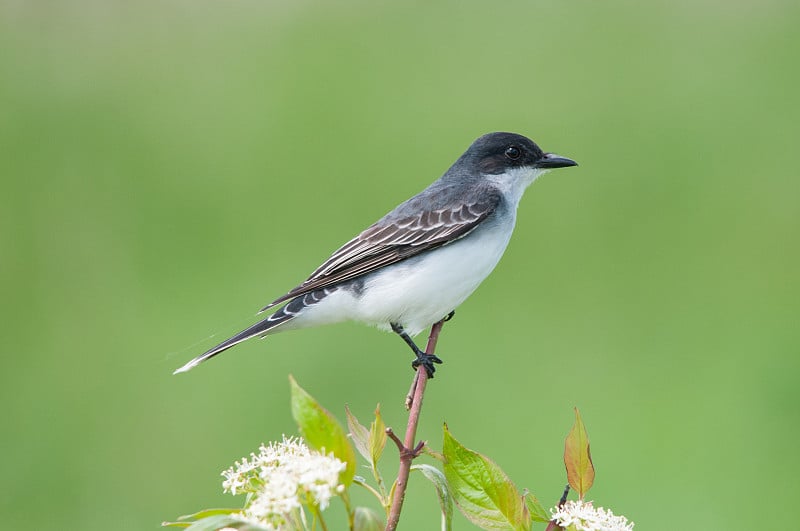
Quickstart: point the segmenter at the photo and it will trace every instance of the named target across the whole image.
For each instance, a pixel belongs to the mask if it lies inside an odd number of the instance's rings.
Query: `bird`
[[[250,338],[263,338],[274,333],[352,320],[398,334],[414,352],[413,369],[422,365],[431,378],[440,359],[421,350],[412,338],[438,321],[451,317],[457,307],[469,297],[496,266],[509,243],[515,224],[518,205],[527,187],[543,174],[553,169],[578,165],[573,159],[542,151],[537,144],[523,135],[507,132],[494,132],[478,137],[443,175],[418,194],[405,201],[339,248],[303,282],[261,309],[260,313],[271,311],[268,316],[196,357],[172,373],[182,373]]]

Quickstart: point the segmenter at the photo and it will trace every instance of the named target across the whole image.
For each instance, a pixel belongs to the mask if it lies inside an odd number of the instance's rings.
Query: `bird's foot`
[[[451,320],[454,316],[456,312],[453,310],[446,316],[442,319],[442,322],[447,322]]]
[[[442,360],[438,357],[432,354],[428,354],[418,349],[416,353],[417,358],[410,364],[415,371],[421,366],[425,368],[428,378],[434,378],[435,368],[434,364],[443,364]]]

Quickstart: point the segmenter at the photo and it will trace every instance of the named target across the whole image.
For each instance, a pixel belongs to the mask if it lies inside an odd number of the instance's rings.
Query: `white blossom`
[[[239,516],[244,520],[270,530],[283,529],[288,524],[290,514],[305,504],[313,504],[321,510],[326,509],[332,497],[343,491],[344,486],[339,483],[339,476],[347,465],[331,455],[326,455],[309,449],[301,439],[284,437],[280,443],[272,443],[268,446],[261,445],[258,454],[251,454],[250,459],[244,458],[232,467],[222,472],[224,490],[233,494],[244,492],[253,493],[252,499]]]
[[[562,506],[551,509],[552,519],[561,527],[574,529],[576,531],[632,531],[634,523],[629,521],[623,516],[616,516],[609,510],[605,510],[601,507],[595,508],[591,502],[585,502],[581,500],[568,501]]]

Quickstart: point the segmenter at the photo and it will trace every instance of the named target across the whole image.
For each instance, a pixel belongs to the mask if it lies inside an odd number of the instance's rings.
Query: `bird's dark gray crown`
[[[544,158],[545,154],[533,141],[524,136],[515,133],[503,132],[496,132],[486,134],[476,139],[456,163],[466,164],[477,169],[484,174],[500,174],[510,169],[524,167],[531,167]]]

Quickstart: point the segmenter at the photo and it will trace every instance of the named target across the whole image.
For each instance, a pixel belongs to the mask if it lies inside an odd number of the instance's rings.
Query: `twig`
[[[409,390],[406,396],[405,401],[405,408],[407,411],[410,410],[413,403],[413,399],[416,389],[418,379],[416,375],[413,379]]]
[[[402,441],[401,441],[390,427],[386,427],[385,431],[387,435],[396,445],[400,453],[404,452],[406,449]]]
[[[567,484],[560,499],[558,503],[558,507],[560,508],[566,503],[568,495],[570,491],[570,486],[571,485]]]
[[[570,486],[571,485],[567,484],[559,501],[557,507],[561,508],[566,502],[570,490]],[[564,529],[556,524],[554,520],[551,520],[545,530],[546,531],[556,531],[562,529]]]
[[[407,405],[411,397],[408,422],[404,439],[402,443],[389,427],[386,434],[395,442],[400,452],[400,464],[390,512],[387,523],[386,531],[394,531],[398,523],[404,499],[411,466],[413,459],[419,455],[425,443],[421,442],[415,446],[416,432],[422,405],[424,393],[428,378],[425,366],[419,365],[409,396],[406,400]],[[434,354],[439,335],[445,320],[441,320],[432,326],[425,351],[428,354]]]

